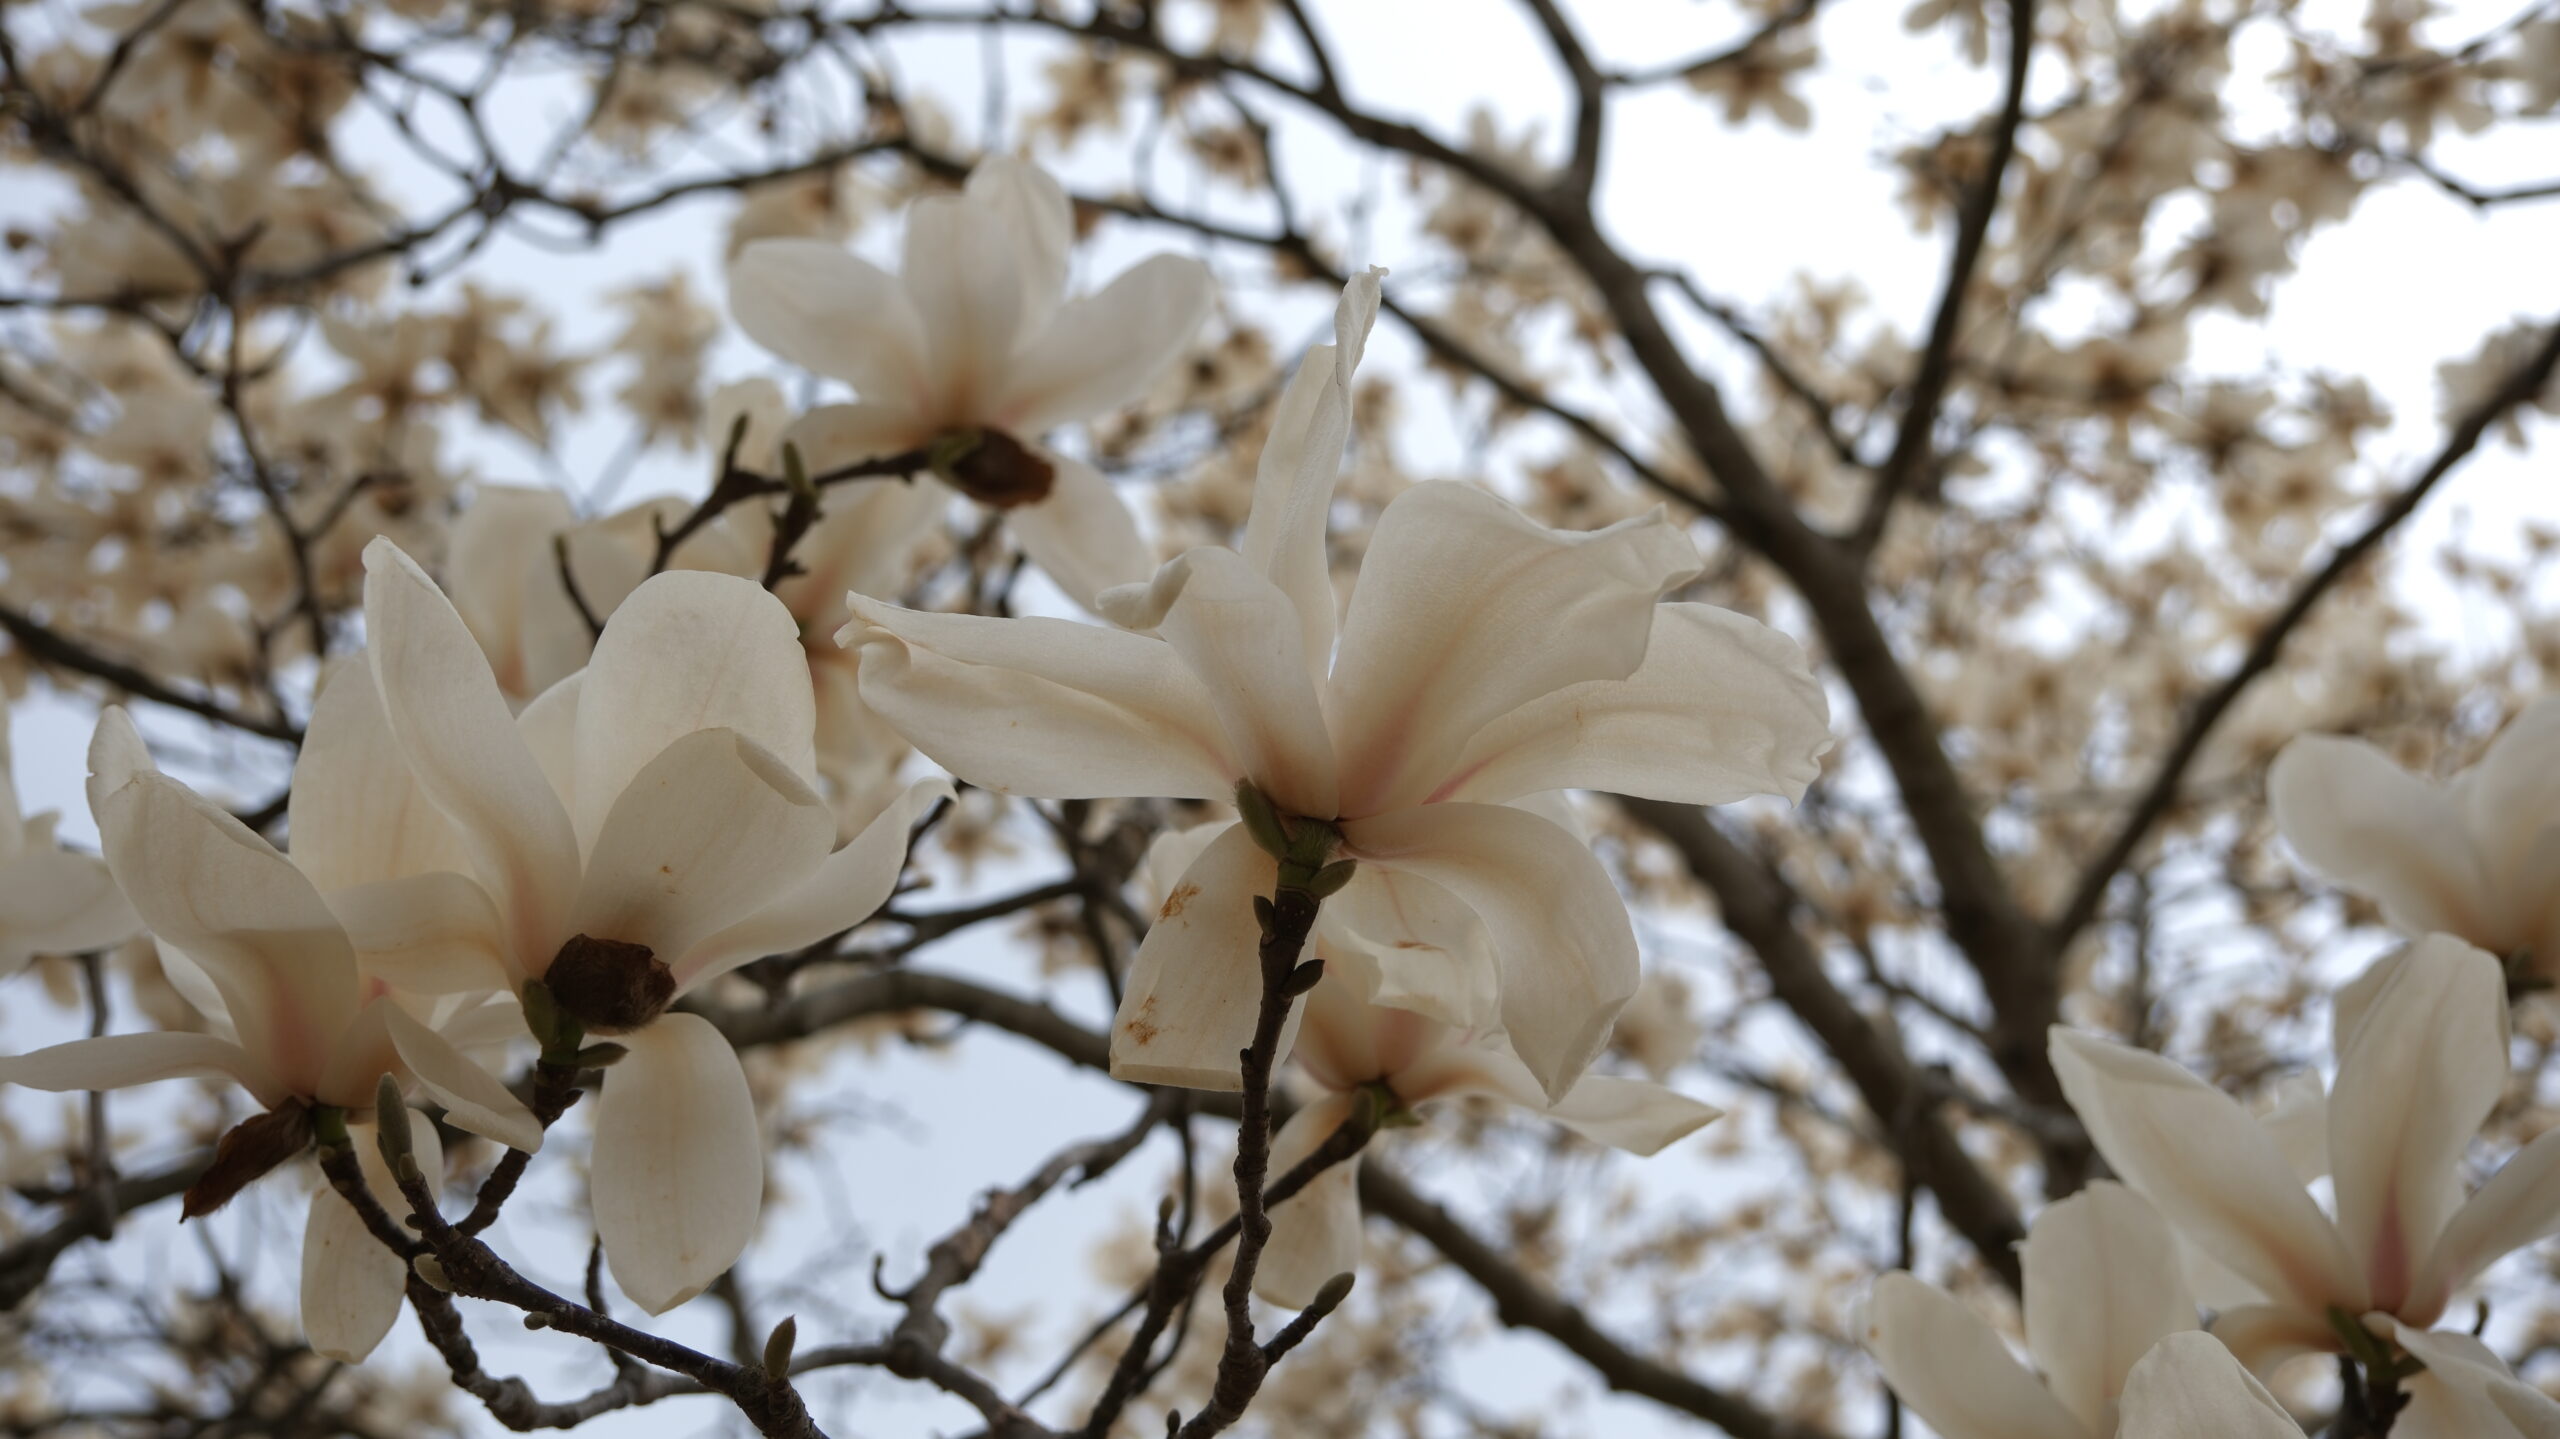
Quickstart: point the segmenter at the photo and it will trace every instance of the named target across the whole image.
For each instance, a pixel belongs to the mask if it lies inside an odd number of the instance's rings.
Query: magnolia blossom
[[[108,866],[153,934],[172,975],[201,976],[196,998],[220,1033],[134,1033],[83,1040],[0,1061],[0,1080],[53,1091],[113,1089],[184,1076],[228,1076],[268,1111],[226,1134],[213,1165],[187,1196],[186,1213],[205,1213],[311,1143],[315,1107],[369,1114],[384,1074],[435,1099],[455,1125],[521,1150],[539,1149],[543,1130],[525,1106],[456,1044],[474,1042],[478,1015],[402,996],[369,961],[379,955],[399,969],[416,933],[392,917],[381,893],[326,897],[310,875],[218,807],[158,771],[124,711],[108,709],[91,744],[89,793]],[[401,1295],[405,1266],[368,1237],[371,1256],[346,1264],[306,1262],[303,1279],[305,1325],[315,1347],[338,1358],[361,1359],[388,1329]],[[312,1202],[312,1237],[326,1247],[358,1221],[343,1199],[324,1187]],[[456,1015],[446,1033],[412,1010]]]
[[[442,838],[477,884],[452,886],[435,921],[454,984],[479,971],[512,988],[540,981],[559,1011],[586,1033],[612,1036],[628,1053],[610,1068],[596,1112],[592,1208],[615,1278],[634,1302],[657,1314],[697,1294],[742,1253],[760,1213],[764,1164],[755,1112],[735,1051],[706,1019],[666,1010],[672,999],[758,957],[800,949],[864,922],[892,891],[916,813],[949,791],[940,780],[916,785],[840,849],[833,815],[815,788],[814,703],[797,627],[780,602],[751,581],[710,572],[668,572],[645,581],[615,611],[587,664],[513,716],[466,625],[430,579],[397,547],[379,541],[367,551],[366,622],[388,753],[370,761],[377,802],[440,818]]]
[[[2120,1398],[2130,1413],[2129,1376],[2156,1342],[2197,1328],[2198,1308],[2182,1276],[2178,1241],[2158,1214],[2134,1192],[2101,1180],[2046,1209],[2034,1222],[2021,1253],[2026,1340],[2042,1379],[2018,1362],[1993,1328],[1952,1296],[1899,1270],[1879,1278],[1866,1310],[1866,1343],[1896,1395],[1945,1439],[2107,1439],[2116,1433]]]
[[[5,712],[0,714],[0,980],[20,971],[40,955],[81,953],[115,945],[139,932],[142,925],[99,858],[63,850],[53,837],[58,815],[52,811],[24,817],[11,773],[12,757]]]
[[[2299,1354],[2342,1350],[2339,1324],[2356,1324],[2386,1339],[2426,1330],[2442,1317],[2455,1292],[2497,1258],[2560,1230],[2560,1129],[2527,1146],[2466,1201],[2460,1181],[2460,1160],[2504,1089],[2508,1071],[2507,1009],[2501,969],[2493,956],[2441,934],[2417,941],[2339,994],[2334,1024],[2337,1071],[2328,1106],[2326,1166],[2334,1186],[2334,1216],[2316,1205],[2279,1139],[2226,1094],[2158,1055],[2058,1027],[2052,1035],[2052,1058],[2066,1095],[2114,1172],[2153,1203],[2186,1243],[2222,1270],[2201,1296],[2219,1310],[2213,1330],[2257,1373]],[[2457,1423],[2454,1392],[2423,1376],[2411,1384],[2413,1402],[2393,1432],[2405,1439],[2476,1434]]]
[[[1097,470],[1039,446],[1043,432],[1130,403],[1181,353],[1214,302],[1214,285],[1205,265],[1165,254],[1142,261],[1091,297],[1064,299],[1075,226],[1071,201],[1053,179],[1025,162],[993,156],[976,167],[963,194],[923,198],[908,209],[901,274],[894,276],[824,240],[768,239],[747,245],[728,269],[730,310],[741,328],[768,351],[805,369],[851,384],[860,400],[818,408],[786,433],[812,473],[905,454],[978,502],[1003,510],[1022,548],[1079,604],[1111,585],[1144,578],[1152,561],[1126,507]]]
[[[2499,735],[2474,767],[2444,785],[2410,774],[2369,744],[2336,736],[2306,735],[2291,741],[2270,770],[2269,797],[2277,826],[2293,849],[2318,873],[2379,903],[2390,922],[2412,936],[2435,932],[2454,935],[2518,965],[2546,984],[2560,980],[2560,695],[2532,703]]]
[[[1368,1004],[1346,972],[1360,961],[1319,944],[1329,972],[1307,996],[1294,1054],[1298,1070],[1317,1092],[1273,1136],[1271,1174],[1282,1175],[1316,1149],[1363,1104],[1382,1106],[1389,1119],[1412,1114],[1429,1104],[1474,1095],[1502,1101],[1542,1114],[1593,1141],[1648,1156],[1717,1118],[1716,1108],[1648,1082],[1586,1074],[1559,1100],[1552,1101],[1500,1034],[1461,1030],[1411,1011]],[[1271,1303],[1304,1308],[1331,1276],[1357,1270],[1362,1250],[1356,1155],[1325,1170],[1304,1190],[1272,1211],[1273,1230],[1255,1277],[1255,1293]]]
[[[1350,377],[1380,298],[1376,271],[1349,286],[1336,317],[1336,346],[1313,349],[1282,395],[1240,550],[1197,548],[1171,561],[1150,584],[1101,596],[1100,611],[1124,628],[914,612],[856,595],[842,641],[860,652],[862,696],[922,751],[972,784],[1033,797],[1231,798],[1247,782],[1288,818],[1328,826],[1358,874],[1329,904],[1377,957],[1381,999],[1461,1027],[1501,1027],[1551,1102],[1569,1092],[1640,981],[1636,945],[1622,901],[1590,848],[1558,824],[1506,801],[1571,786],[1714,804],[1758,793],[1801,794],[1829,743],[1824,695],[1792,640],[1729,611],[1656,599],[1701,568],[1694,547],[1660,512],[1589,534],[1547,530],[1491,494],[1459,483],[1419,484],[1396,498],[1378,522],[1339,633],[1325,543],[1327,513],[1350,420]],[[1277,863],[1241,825],[1214,837],[1173,890],[1135,959],[1112,1037],[1112,1072],[1130,1080],[1232,1090],[1260,993],[1252,896],[1273,890]]]

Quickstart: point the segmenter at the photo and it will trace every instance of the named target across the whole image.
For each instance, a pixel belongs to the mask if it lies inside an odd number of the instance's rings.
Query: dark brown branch
[[[301,742],[302,730],[288,722],[240,713],[211,698],[181,691],[135,667],[107,657],[6,605],[0,605],[0,626],[32,659],[98,679],[133,697],[179,709],[245,733],[293,744]]]

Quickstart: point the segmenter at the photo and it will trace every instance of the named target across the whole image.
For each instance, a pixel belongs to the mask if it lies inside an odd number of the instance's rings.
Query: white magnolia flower
[[[1801,794],[1829,743],[1824,696],[1793,641],[1729,611],[1656,599],[1701,567],[1688,538],[1659,513],[1589,534],[1547,530],[1491,494],[1453,482],[1416,485],[1380,517],[1339,634],[1325,546],[1326,518],[1350,418],[1350,376],[1379,299],[1375,271],[1346,289],[1333,346],[1313,349],[1283,394],[1240,550],[1198,548],[1098,604],[1123,630],[1057,621],[917,613],[857,596],[842,641],[860,651],[862,696],[925,753],[971,783],[1024,796],[1230,798],[1248,781],[1287,815],[1332,826],[1359,876],[1329,903],[1379,955],[1384,999],[1460,1026],[1501,1026],[1550,1099],[1561,1099],[1602,1045],[1640,975],[1626,910],[1601,864],[1573,833],[1508,801],[1570,786],[1713,804],[1761,793]],[[1259,995],[1253,896],[1273,890],[1276,862],[1239,826],[1212,840],[1176,886],[1136,958],[1113,1034],[1112,1072],[1146,1082],[1233,1089]],[[1499,974],[1497,1014],[1476,1007],[1498,989],[1470,960],[1489,947]]]
[[[1299,1069],[1319,1094],[1296,1111],[1273,1138],[1270,1173],[1277,1178],[1310,1154],[1363,1104],[1383,1105],[1388,1115],[1416,1113],[1428,1105],[1476,1094],[1540,1113],[1591,1140],[1640,1155],[1650,1155],[1717,1118],[1716,1108],[1649,1082],[1586,1074],[1554,1103],[1501,1035],[1462,1031],[1409,1010],[1373,1005],[1338,966],[1357,968],[1358,958],[1318,946],[1329,973],[1307,996],[1294,1054]],[[1273,1230],[1255,1277],[1255,1293],[1274,1304],[1304,1308],[1328,1278],[1358,1269],[1362,1248],[1357,1155],[1322,1172],[1307,1188],[1272,1210]]]
[[[614,612],[588,664],[513,716],[466,625],[429,578],[393,545],[378,541],[366,554],[368,653],[396,763],[413,792],[381,778],[385,804],[410,791],[441,816],[480,893],[454,895],[437,920],[449,955],[482,954],[511,988],[540,979],[561,1011],[590,1033],[613,1036],[629,1053],[609,1070],[596,1111],[592,1193],[597,1230],[617,1280],[634,1302],[657,1314],[699,1293],[742,1252],[760,1214],[763,1162],[754,1107],[735,1053],[709,1021],[665,1008],[676,997],[753,959],[814,944],[865,921],[892,891],[916,814],[949,790],[941,780],[916,785],[840,849],[833,815],[815,789],[814,704],[797,627],[781,603],[752,582],[711,572],[668,572],[645,581]]]
[[[813,410],[786,433],[813,473],[908,453],[929,455],[932,472],[981,503],[1001,509],[1024,550],[1079,604],[1112,585],[1144,578],[1152,561],[1125,506],[1098,471],[1039,446],[1043,433],[1132,402],[1181,353],[1214,302],[1214,284],[1205,265],[1166,254],[1144,260],[1089,297],[1064,299],[1074,230],[1072,203],[1052,178],[1025,162],[994,156],[976,167],[963,194],[922,198],[908,209],[901,274],[894,276],[826,241],[790,238],[750,243],[728,269],[730,309],[741,329],[770,352],[815,373],[848,382],[860,400]]]
[[[0,980],[20,971],[39,956],[76,954],[117,945],[140,931],[142,923],[117,888],[103,860],[62,849],[53,837],[58,816],[52,811],[24,817],[12,775],[12,756],[5,710],[0,710]]]
[[[2115,1434],[2119,1400],[2128,1395],[2128,1376],[2158,1340],[2197,1328],[2197,1306],[2181,1274],[2179,1243],[2158,1214],[2136,1194],[2116,1184],[2100,1180],[2039,1214],[2022,1249],[2023,1307],[2028,1348],[2042,1379],[2019,1363],[1994,1329],[1956,1298],[1899,1270],[1879,1278],[1866,1310],[1866,1343],[1896,1395],[1945,1439],[2106,1439]]]
[[[2529,969],[2544,982],[2560,981],[2560,694],[2535,701],[2500,734],[2474,767],[2444,785],[2410,774],[2369,744],[2333,735],[2305,735],[2289,743],[2270,770],[2268,799],[2285,839],[2314,871],[2377,902],[2391,923],[2409,935],[2449,933]]]
[[[2124,1388],[2121,1439],[2301,1439],[2303,1428],[2222,1344],[2203,1334],[2185,1333],[2166,1336],[2134,1366]]]
[[[2508,1075],[2507,1009],[2502,974],[2495,958],[2447,935],[2417,941],[2339,994],[2334,1024],[2337,1072],[2327,1111],[2327,1163],[2334,1185],[2334,1215],[2321,1212],[2276,1136],[2226,1094],[2163,1057],[2057,1027],[2051,1053],[2064,1090],[2109,1166],[2156,1207],[2187,1244],[2223,1269],[2226,1292],[2201,1295],[2218,1310],[2213,1332],[2259,1374],[2298,1354],[2341,1351],[2340,1322],[2381,1334],[2425,1330],[2442,1317],[2454,1293],[2499,1257],[2560,1231],[2560,1129],[2530,1143],[2466,1201],[2460,1181],[2460,1161],[2501,1094]],[[2471,1433],[2449,1419],[2452,1393],[2421,1375],[2395,1434],[2410,1439]]]
[[[203,1213],[309,1145],[315,1106],[370,1114],[382,1075],[431,1096],[456,1125],[521,1150],[538,1150],[543,1130],[525,1106],[457,1046],[478,1036],[431,1025],[366,962],[372,957],[309,875],[224,811],[157,770],[126,714],[113,707],[104,714],[91,747],[89,794],[108,864],[160,946],[173,974],[201,975],[206,991],[194,997],[220,1032],[130,1034],[83,1040],[0,1061],[0,1080],[52,1091],[114,1089],[185,1076],[229,1076],[268,1110],[227,1135],[212,1170],[188,1196],[187,1213]],[[397,1310],[405,1269],[400,1260],[366,1236],[371,1258],[343,1265],[305,1263],[304,1322],[315,1347],[337,1358],[360,1359],[379,1341]],[[313,1201],[313,1231],[324,1245],[360,1220],[325,1186]],[[398,936],[397,902],[377,894],[354,900],[378,933]],[[417,955],[396,943],[384,955],[394,969]]]

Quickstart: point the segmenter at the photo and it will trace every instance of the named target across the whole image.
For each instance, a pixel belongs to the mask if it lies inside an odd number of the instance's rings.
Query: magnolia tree
[[[0,7],[0,626],[18,739],[0,859],[0,1433],[361,1437],[536,1430],[1037,1435],[1723,1433],[1742,1439],[2560,1436],[2560,698],[2534,496],[2554,436],[2560,12],[2286,0],[1470,3],[1437,18],[1295,0],[901,5],[860,0],[23,0]],[[2385,333],[2379,373],[2350,373],[2305,309]],[[2444,347],[2408,315],[2481,317]]]

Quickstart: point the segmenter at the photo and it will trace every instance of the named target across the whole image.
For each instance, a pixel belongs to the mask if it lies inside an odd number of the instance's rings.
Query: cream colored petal
[[[518,731],[545,779],[564,807],[574,811],[576,794],[577,716],[585,675],[582,669],[562,678],[526,705],[517,718]]]
[[[1467,485],[1435,481],[1417,485],[1395,498],[1377,523],[1349,608],[1326,702],[1342,770],[1343,814],[1356,818],[1419,802],[1440,788],[1479,729],[1524,704],[1585,681],[1627,678],[1644,660],[1659,594],[1700,569],[1694,545],[1659,512],[1588,534],[1549,530],[1495,496]]]
[[[1345,824],[1345,849],[1363,862],[1414,875],[1451,893],[1483,920],[1499,967],[1502,1023],[1517,1053],[1552,1101],[1560,1100],[1606,1043],[1617,1015],[1641,982],[1635,937],[1623,903],[1598,859],[1581,842],[1545,819],[1504,805],[1439,804],[1378,815]]]
[[[2039,1214],[2022,1249],[2024,1319],[2029,1348],[2048,1385],[2092,1433],[2103,1433],[2132,1367],[2164,1336],[2198,1327],[2198,1309],[2182,1278],[2177,1240],[2155,1210],[2131,1190],[2113,1182],[2097,1181]]]
[[[1338,1274],[1357,1272],[1362,1258],[1362,1211],[1357,1195],[1357,1155],[1326,1168],[1298,1193],[1271,1209],[1272,1231],[1254,1275],[1254,1293],[1264,1301],[1286,1308],[1306,1308],[1326,1282]],[[1305,1106],[1292,1115],[1273,1138],[1269,1173],[1277,1179],[1315,1151],[1349,1115],[1353,1096],[1335,1094]]]
[[[1099,292],[1063,304],[1043,329],[1033,331],[1009,367],[1003,392],[993,399],[988,421],[1026,438],[1114,411],[1137,400],[1185,351],[1214,305],[1216,286],[1206,266],[1188,257],[1158,254],[1131,267]]]
[[[2488,933],[2490,914],[2483,888],[2485,878],[2464,818],[2447,792],[2404,771],[2368,744],[2329,735],[2305,735],[2289,743],[2269,771],[2269,804],[2280,832],[2309,867],[2334,883],[2376,899],[2394,925],[2413,935],[2439,930],[2503,948],[2503,940]]]
[[[519,976],[511,976],[501,916],[476,881],[461,873],[437,872],[363,885],[326,895],[327,904],[347,931],[361,973],[412,994],[428,996],[511,990]]]
[[[2541,899],[2540,884],[2551,876],[2533,873],[2535,857],[2548,854],[2552,831],[2560,822],[2560,694],[2551,694],[2530,703],[2496,738],[2475,766],[2452,783],[2452,800],[2465,816],[2487,874],[2489,895],[2505,903]]]
[[[765,1174],[760,1125],[738,1058],[715,1027],[699,1016],[675,1011],[620,1039],[630,1052],[609,1071],[597,1106],[591,1188],[596,1227],[616,1283],[646,1312],[659,1315],[697,1295],[734,1263],[756,1231]]]
[[[597,641],[596,623],[609,623],[619,607],[654,571],[657,531],[678,525],[692,506],[673,497],[661,497],[573,527],[561,537],[568,563],[564,574],[559,554],[545,550],[526,581],[523,685],[506,687],[510,701],[522,703],[546,691],[587,664]],[[672,568],[693,568],[705,555],[706,540],[699,534],[669,558]]]
[[[708,572],[668,572],[646,581],[616,612],[584,674],[576,723],[575,818],[581,849],[590,852],[627,786],[684,736],[715,729],[729,729],[776,758],[809,787],[816,783],[814,701],[797,625],[780,601],[752,581]]]
[[[1055,484],[1046,499],[1008,511],[1008,525],[1027,556],[1076,604],[1091,609],[1102,591],[1146,580],[1153,566],[1154,552],[1142,539],[1127,504],[1102,474],[1084,462],[1042,451],[1054,466]]]
[[[553,563],[552,540],[576,522],[567,495],[552,487],[479,484],[452,526],[445,570],[456,597],[455,608],[485,654],[502,690],[528,696],[538,688],[528,671],[525,643],[528,607],[535,602],[534,586],[545,564]],[[313,730],[322,722],[315,710]]]
[[[916,200],[907,212],[900,276],[923,324],[933,402],[919,407],[948,425],[991,420],[1023,328],[1027,285],[1010,233],[993,207],[966,196],[935,195]]]
[[[1878,1278],[1865,1310],[1865,1346],[1904,1405],[1940,1433],[1955,1439],[2097,1439],[2019,1363],[1988,1324],[1957,1300],[1906,1273],[1895,1271]]]
[[[461,1052],[451,1041],[407,1012],[396,1001],[384,999],[372,1006],[381,1012],[400,1059],[430,1096],[446,1108],[448,1119],[458,1127],[527,1153],[539,1152],[543,1138],[542,1126],[528,1108],[497,1078]]]
[[[847,844],[830,855],[798,885],[774,901],[699,943],[673,967],[680,990],[690,989],[754,959],[796,951],[865,922],[887,902],[905,865],[910,831],[930,807],[953,797],[949,782],[936,778],[913,783]]]
[[[96,857],[47,848],[25,851],[0,866],[0,955],[71,954],[104,949],[140,933],[143,923],[116,885],[106,864]]]
[[[1183,874],[1157,916],[1132,963],[1111,1035],[1110,1073],[1131,1082],[1231,1091],[1242,1088],[1238,1057],[1253,1037],[1261,988],[1254,896],[1270,896],[1277,882],[1277,866],[1240,825],[1221,832]]]
[[[2217,1340],[2202,1334],[2177,1334],[2166,1338],[2134,1367],[2126,1385],[2119,1439],[2300,1439],[2302,1428]]]
[[[852,621],[838,639],[859,652],[861,697],[918,749],[964,781],[1001,792],[1044,798],[1137,797],[1228,799],[1243,768],[1228,756],[1222,727],[1200,683],[1166,642],[1109,628],[1048,619],[999,619],[910,611],[854,595]]]
[[[922,319],[901,280],[829,242],[797,238],[772,238],[749,243],[730,265],[727,279],[730,314],[744,332],[764,349],[804,369],[850,383],[866,400],[912,403],[921,397],[928,354]]]
[[[2425,1371],[2408,1382],[2410,1402],[2391,1430],[2400,1439],[2560,1439],[2560,1401],[2517,1379],[2497,1356],[2473,1337],[2397,1325],[2394,1332],[2402,1348],[2426,1365]]]
[[[2057,1026],[2051,1036],[2052,1061],[2065,1093],[2100,1152],[2124,1182],[2149,1201],[2179,1234],[2270,1296],[2288,1299],[2316,1314],[2337,1303],[2356,1313],[2364,1309],[2362,1275],[2332,1225],[2295,1178],[2275,1142],[2232,1098],[2165,1058]]]
[[[1498,802],[1537,792],[1577,788],[1696,804],[1723,804],[1755,794],[1778,794],[1795,801],[1820,772],[1819,757],[1832,746],[1826,697],[1796,641],[1749,618],[1710,605],[1658,604],[1643,661],[1625,680],[1587,680],[1524,704],[1479,729],[1433,797]]]
[[[323,893],[435,871],[469,871],[471,857],[458,832],[416,782],[387,718],[368,663],[360,655],[333,662],[325,674],[293,772],[288,803],[288,829],[292,860]]]
[[[893,597],[905,588],[921,541],[939,522],[951,498],[948,489],[927,480],[881,479],[834,484],[822,491],[822,514],[793,553],[803,572],[776,588],[802,627],[809,643],[820,644],[849,616],[844,600],[848,591]]]
[[[2324,1313],[2284,1304],[2246,1304],[2218,1310],[2208,1328],[2254,1376],[2269,1376],[2290,1361],[2306,1355],[2335,1353],[2340,1344]]]
[[[997,218],[1012,243],[1016,270],[1023,286],[1026,334],[1045,324],[1056,311],[1068,277],[1075,227],[1072,203],[1057,182],[1035,164],[1012,157],[997,155],[982,160],[966,180],[965,194]]]
[[[324,1180],[313,1194],[302,1246],[300,1304],[305,1335],[316,1352],[342,1363],[361,1363],[373,1352],[398,1318],[410,1266],[372,1235],[353,1208]],[[373,1195],[394,1216],[406,1213],[408,1205],[379,1155],[376,1125],[367,1120],[348,1123],[350,1141]],[[425,1115],[415,1115],[410,1126],[413,1150],[425,1175],[441,1177],[443,1166],[440,1139]]]
[[[291,1091],[263,1065],[236,1044],[207,1034],[154,1032],[79,1040],[15,1056],[0,1056],[0,1082],[51,1092],[101,1091],[125,1088],[176,1078],[223,1076],[237,1081],[267,1107],[281,1102]]]
[[[1319,933],[1358,995],[1372,1004],[1418,1012],[1459,1028],[1489,1028],[1498,1023],[1499,981],[1492,940],[1474,911],[1449,891],[1413,874],[1364,865],[1344,889],[1327,901],[1319,917]]]
[[[788,425],[781,440],[798,451],[807,474],[814,476],[915,450],[934,438],[932,429],[913,411],[900,404],[868,401],[817,407]],[[760,562],[765,556],[748,557]]]
[[[2433,1322],[2456,1291],[2501,1257],[2560,1233],[2560,1127],[2545,1132],[2522,1148],[2448,1219],[2427,1256],[2415,1295],[2402,1312],[2422,1322]]]

